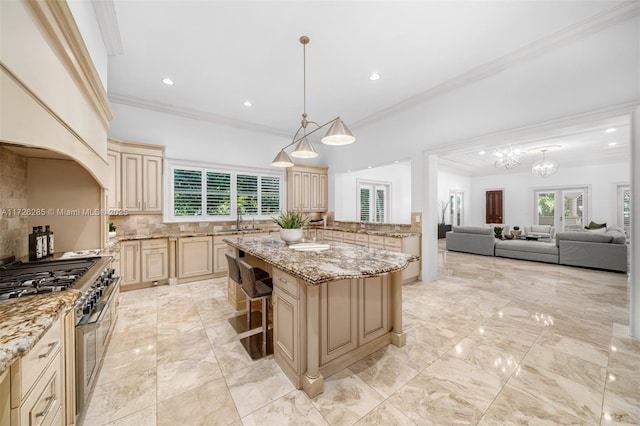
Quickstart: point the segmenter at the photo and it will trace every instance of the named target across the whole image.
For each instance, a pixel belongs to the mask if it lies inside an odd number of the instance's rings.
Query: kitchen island
[[[224,239],[235,254],[254,266],[267,270],[273,278],[273,339],[274,357],[277,363],[298,389],[302,389],[312,398],[323,391],[324,378],[392,343],[397,346],[403,346],[407,340],[402,325],[402,271],[414,257],[408,254],[368,248],[346,243],[332,242],[319,251],[297,251],[273,237],[258,238],[243,237]]]

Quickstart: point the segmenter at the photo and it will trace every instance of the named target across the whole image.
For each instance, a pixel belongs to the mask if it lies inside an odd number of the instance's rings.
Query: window
[[[390,184],[377,183],[362,181],[358,181],[358,215],[360,221],[381,223],[389,221],[388,214],[388,195]]]
[[[282,208],[281,204],[283,200],[281,193],[282,174],[264,171],[233,170],[215,169],[211,167],[194,167],[185,163],[171,162],[167,161],[169,179],[165,206],[165,220],[171,222],[236,220],[236,214],[255,216],[257,218],[267,218],[277,214]]]
[[[623,227],[625,232],[628,237],[630,231],[631,209],[631,193],[629,185],[618,185],[617,191],[618,195],[618,203],[617,225]]]

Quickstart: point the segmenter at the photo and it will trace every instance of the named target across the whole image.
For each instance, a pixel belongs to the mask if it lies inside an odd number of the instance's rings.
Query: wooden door
[[[494,190],[492,191],[486,191],[486,209],[485,207],[486,214],[486,218],[485,223],[503,223],[503,190]]]

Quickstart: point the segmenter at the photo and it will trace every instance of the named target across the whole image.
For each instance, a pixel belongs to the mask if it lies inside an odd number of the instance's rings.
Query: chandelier
[[[545,155],[547,149],[541,149],[542,155],[542,160],[535,162],[532,167],[532,171],[533,175],[540,177],[545,178],[557,172],[558,168],[557,163],[551,160],[546,160]]]
[[[510,145],[502,148],[497,148],[493,155],[494,159],[494,167],[505,167],[506,169],[510,169],[521,164],[519,160],[523,153],[519,150],[514,148]]]
[[[311,143],[307,138],[310,135],[325,127],[330,125],[329,129],[323,138],[321,139],[322,143],[329,145],[346,145],[354,142],[356,139],[341,119],[337,117],[321,125],[313,121],[307,119],[306,108],[306,46],[310,40],[308,36],[301,36],[299,40],[303,47],[303,111],[301,124],[294,135],[291,143],[281,149],[272,162],[272,165],[276,167],[292,167],[294,164],[289,156],[285,151],[289,147],[297,144],[291,155],[298,158],[314,158],[318,155]],[[316,128],[307,132],[307,126],[311,123]]]

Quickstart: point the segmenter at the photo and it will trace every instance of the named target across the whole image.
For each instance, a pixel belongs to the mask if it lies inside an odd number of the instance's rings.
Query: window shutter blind
[[[207,211],[207,215],[216,216],[227,216],[231,214],[231,173],[206,172],[207,182],[207,193],[206,195],[207,203],[206,207]]]
[[[380,223],[384,222],[385,218],[385,189],[376,189],[375,209],[376,222]]]
[[[630,201],[631,194],[630,189],[625,189],[623,193],[623,219],[624,227],[626,228],[630,227],[631,207],[631,199]]]
[[[197,170],[174,169],[174,216],[202,216],[202,172]]]
[[[279,213],[280,205],[280,179],[276,177],[263,177],[261,179],[261,215],[271,215]]]
[[[360,190],[360,221],[364,221],[366,222],[370,221],[370,196],[371,192],[369,188],[361,187]]]
[[[258,177],[254,175],[244,175],[238,174],[236,178],[237,198],[237,208],[239,214],[246,214],[255,215],[258,211]]]

